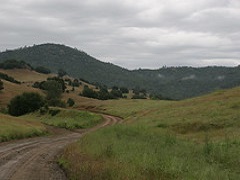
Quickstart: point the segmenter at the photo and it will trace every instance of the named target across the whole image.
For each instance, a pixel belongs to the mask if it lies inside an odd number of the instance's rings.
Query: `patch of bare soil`
[[[33,138],[15,141],[4,143],[0,143],[0,180],[66,180],[67,178],[62,170],[58,166],[56,161],[57,157],[61,152],[65,146],[77,140],[87,133],[91,132],[103,127],[115,124],[121,122],[121,119],[107,115],[103,115],[105,122],[97,126],[90,129],[84,130],[66,131],[68,130],[59,129],[51,127],[48,127],[51,132],[55,133],[55,135],[47,137],[43,137]]]

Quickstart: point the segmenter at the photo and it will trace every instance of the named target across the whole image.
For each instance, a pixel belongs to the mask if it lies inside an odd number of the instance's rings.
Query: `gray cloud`
[[[240,64],[240,53],[239,49],[240,41],[240,0],[201,0],[197,1],[189,0],[182,1],[172,0],[141,0],[137,1],[129,0],[90,0],[86,1],[68,0],[41,0],[37,1],[31,0],[5,0],[1,3],[0,10],[0,51],[21,46],[50,42],[64,44],[83,50],[101,60],[114,63],[127,68],[158,68],[164,65],[171,66],[179,66],[183,65],[192,66],[222,65],[235,66]]]

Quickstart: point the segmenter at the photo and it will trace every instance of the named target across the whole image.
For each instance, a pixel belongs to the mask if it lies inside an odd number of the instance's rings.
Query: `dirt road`
[[[11,142],[4,143],[0,143],[0,180],[63,180],[67,179],[63,171],[59,167],[56,162],[57,157],[61,152],[65,146],[75,141],[80,138],[85,134],[96,130],[100,128],[118,123],[122,120],[113,116],[103,115],[105,122],[93,128],[86,130],[81,130],[72,132],[66,130],[62,130],[56,135],[48,137],[43,137],[33,138]]]

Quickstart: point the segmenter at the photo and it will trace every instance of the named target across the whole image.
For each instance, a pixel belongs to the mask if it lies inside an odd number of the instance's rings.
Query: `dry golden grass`
[[[43,94],[41,90],[34,88],[33,88],[29,85],[22,83],[24,84],[17,84],[13,83],[3,80],[2,80],[4,84],[4,88],[0,93],[0,107],[6,107],[10,100],[17,95],[22,94],[24,92],[37,92],[41,94]]]
[[[31,70],[25,69],[18,69],[6,70],[0,69],[0,72],[4,73],[8,75],[21,82],[30,82],[41,81],[45,80],[49,77],[51,77],[55,75],[53,74],[42,74]]]

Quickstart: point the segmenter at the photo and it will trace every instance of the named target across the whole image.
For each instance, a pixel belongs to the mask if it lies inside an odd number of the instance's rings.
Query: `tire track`
[[[0,179],[3,180],[50,180],[65,180],[67,179],[64,173],[58,166],[56,160],[59,153],[63,150],[65,146],[77,140],[86,134],[94,131],[101,128],[119,123],[122,119],[107,115],[101,115],[104,117],[105,121],[101,124],[89,129],[85,130],[76,130],[73,132],[70,131],[66,134],[56,136],[46,137],[41,137],[16,141],[14,142],[4,143],[0,144]]]

